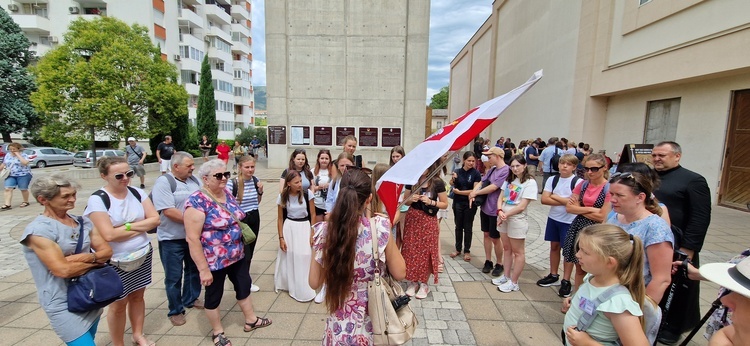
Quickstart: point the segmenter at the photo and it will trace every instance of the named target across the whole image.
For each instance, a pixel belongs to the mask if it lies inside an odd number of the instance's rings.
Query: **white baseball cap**
[[[133,137],[130,137],[126,140],[129,141],[135,141],[137,140]]]

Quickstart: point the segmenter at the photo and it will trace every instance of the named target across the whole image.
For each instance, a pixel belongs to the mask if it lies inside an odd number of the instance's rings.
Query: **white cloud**
[[[427,104],[432,96],[449,83],[450,77],[450,63],[478,29],[487,19],[491,13],[493,0],[432,0],[430,16],[430,37],[428,67],[428,85],[426,97]]]
[[[252,45],[253,61],[252,65],[253,73],[252,81],[253,85],[262,86],[266,86],[266,58],[265,35],[265,0],[252,0],[251,6],[252,12],[252,26],[251,31],[253,46]]]

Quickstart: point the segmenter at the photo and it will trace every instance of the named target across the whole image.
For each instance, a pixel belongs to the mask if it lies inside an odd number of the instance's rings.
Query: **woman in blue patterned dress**
[[[627,173],[615,173],[610,180],[610,191],[612,207],[616,214],[607,219],[607,223],[621,227],[627,232],[642,239],[645,248],[644,275],[647,295],[656,302],[661,301],[663,295],[671,281],[671,273],[674,237],[672,232],[666,221],[659,216],[663,212],[652,195],[653,189],[652,180],[642,174],[625,172]]]
[[[322,345],[372,345],[372,323],[367,312],[368,304],[367,282],[373,279],[376,264],[383,273],[386,269],[395,280],[405,279],[406,271],[404,260],[391,236],[389,219],[379,215],[371,219],[365,218],[365,212],[371,201],[371,179],[361,170],[349,169],[344,174],[340,184],[339,194],[328,222],[319,222],[313,226],[315,232],[313,248],[315,260],[311,264],[309,280],[310,286],[315,290],[325,283],[326,291],[325,301],[330,315],[326,322],[326,329],[322,341]],[[372,252],[374,238],[377,239],[379,258],[374,260]]]

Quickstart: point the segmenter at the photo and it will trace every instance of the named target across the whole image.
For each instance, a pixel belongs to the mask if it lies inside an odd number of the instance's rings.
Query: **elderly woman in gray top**
[[[44,212],[28,224],[22,237],[23,252],[32,273],[38,292],[39,302],[49,318],[52,328],[67,345],[95,345],[94,338],[102,309],[81,313],[68,312],[66,279],[79,276],[94,268],[101,266],[111,258],[112,250],[90,221],[66,213],[75,207],[79,185],[62,175],[55,174],[50,176],[37,178],[32,184],[30,188],[33,198],[44,206]],[[83,238],[81,254],[74,254],[80,233],[80,222],[83,222]]]

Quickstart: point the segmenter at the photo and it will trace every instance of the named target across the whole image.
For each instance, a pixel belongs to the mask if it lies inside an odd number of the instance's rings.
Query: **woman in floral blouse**
[[[233,196],[225,188],[227,181],[232,175],[226,169],[226,165],[223,161],[216,159],[203,164],[198,171],[198,175],[202,180],[204,188],[192,194],[186,202],[184,221],[191,256],[199,271],[201,284],[205,287],[205,311],[212,328],[212,340],[216,346],[227,346],[232,344],[224,334],[219,307],[222,298],[225,279],[228,277],[233,284],[237,299],[244,316],[244,331],[248,332],[271,325],[272,320],[255,315],[250,297],[252,281],[249,275],[248,262],[244,260],[244,249],[241,228],[237,221],[245,216]]]
[[[360,169],[348,169],[340,182],[339,194],[328,221],[318,223],[313,226],[315,232],[313,245],[314,259],[311,264],[309,279],[310,286],[315,290],[325,283],[326,287],[325,301],[330,315],[327,320],[322,345],[372,345],[372,323],[367,313],[368,303],[367,282],[373,280],[376,264],[384,274],[386,269],[395,280],[402,280],[406,274],[405,262],[391,236],[389,220],[381,215],[370,219],[365,218],[365,210],[372,200],[370,177]],[[373,259],[373,241],[377,241],[379,258]]]

